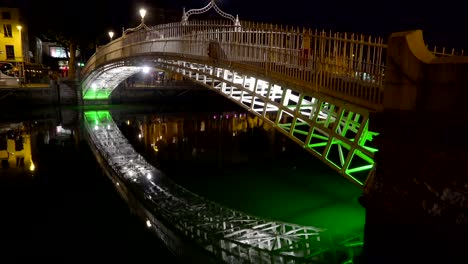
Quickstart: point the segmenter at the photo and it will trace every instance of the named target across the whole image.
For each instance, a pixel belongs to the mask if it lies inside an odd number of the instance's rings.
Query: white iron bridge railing
[[[114,183],[117,189],[133,190],[138,202],[144,204],[144,217],[148,228],[159,228],[158,223],[162,220],[171,225],[178,233],[188,237],[203,249],[227,263],[333,263],[333,245],[330,241],[325,229],[309,226],[304,226],[276,221],[263,219],[224,207],[201,197],[176,184],[168,178],[160,171],[149,163],[138,153],[134,149],[116,125],[109,111],[85,111],[84,123],[92,145],[98,150],[104,161],[116,176]],[[169,237],[163,237],[164,242],[170,247],[175,247]]]
[[[176,56],[191,59],[203,60],[214,65],[220,64],[238,70],[243,70],[268,80],[285,82],[301,89],[317,92],[372,110],[383,110],[383,82],[385,78],[385,63],[387,47],[382,37],[373,37],[360,34],[336,33],[302,28],[243,21],[235,24],[228,20],[202,20],[163,24],[150,27],[146,27],[123,36],[98,49],[88,62],[82,72],[85,79],[83,91],[89,88],[90,84],[86,77],[96,69],[107,63],[141,56]],[[458,52],[435,47],[430,50],[436,56],[446,56],[463,55],[464,51]]]
[[[184,25],[180,23],[173,23],[158,25],[146,30],[142,30],[127,34],[98,49],[83,69],[82,76],[86,76],[99,67],[110,62],[133,57],[154,55],[161,56],[175,56],[191,59],[204,60],[208,63],[225,65],[273,80],[280,80],[304,89],[325,94],[373,110],[379,110],[383,101],[382,83],[384,78],[386,47],[382,38],[366,37],[357,34],[337,33],[306,29],[302,29],[261,23],[243,22],[239,25],[234,25],[229,21],[187,21]],[[85,86],[90,84],[85,82]]]

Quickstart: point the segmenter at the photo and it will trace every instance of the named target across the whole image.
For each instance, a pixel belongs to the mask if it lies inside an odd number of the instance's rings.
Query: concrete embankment
[[[123,85],[119,85],[112,93],[108,100],[89,100],[83,101],[81,88],[79,81],[61,81],[59,82],[52,82],[49,84],[29,84],[25,86],[0,86],[0,107],[26,108],[40,106],[47,106],[68,105],[77,106],[99,104],[125,104],[158,103],[166,103],[174,101],[181,102],[191,102],[217,95],[217,93],[207,88],[185,81],[176,82],[166,85],[149,86],[139,85],[132,87],[127,87]]]
[[[50,105],[75,105],[79,103],[78,96],[78,85],[76,81],[64,81],[62,82],[52,82],[48,84],[29,84],[22,86],[0,86],[0,106],[7,106],[16,108],[21,107],[41,106]]]

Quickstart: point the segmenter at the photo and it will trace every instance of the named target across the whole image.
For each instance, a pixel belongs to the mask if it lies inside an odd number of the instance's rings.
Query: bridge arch
[[[375,132],[369,131],[369,114],[381,106],[382,96],[381,84],[383,68],[376,62],[372,71],[368,66],[369,61],[364,60],[356,64],[355,57],[373,51],[376,55],[384,46],[361,43],[361,47],[346,48],[346,44],[358,45],[348,39],[335,38],[333,43],[320,32],[292,31],[268,25],[242,23],[242,27],[221,21],[206,21],[198,22],[186,21],[184,25],[177,23],[166,24],[125,35],[98,49],[83,70],[82,90],[84,99],[106,99],[121,81],[140,71],[147,65],[180,74],[191,80],[217,92],[264,119],[362,189],[369,175],[373,173],[374,165],[373,155],[377,150],[372,143]],[[309,38],[307,48],[314,47],[314,52],[305,56],[304,38]],[[344,89],[329,88],[339,82]],[[356,73],[349,63],[362,71]]]
[[[312,91],[308,91],[268,78],[255,77],[257,73],[246,70],[242,71],[213,65],[201,60],[193,61],[182,58],[153,55],[146,57],[141,56],[113,61],[98,68],[90,74],[86,80],[87,90],[84,97],[94,94],[95,98],[108,96],[123,80],[149,66],[171,72],[180,74],[187,79],[214,91],[236,103],[257,116],[270,123],[281,132],[322,160],[359,187],[363,187],[374,165],[373,156],[376,150],[370,146],[375,133],[368,130],[368,124],[369,110],[351,105],[343,101]]]

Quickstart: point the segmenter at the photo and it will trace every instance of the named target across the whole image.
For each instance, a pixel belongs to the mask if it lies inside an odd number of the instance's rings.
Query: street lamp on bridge
[[[150,30],[150,28],[144,23],[144,19],[147,13],[146,9],[144,8],[140,8],[139,13],[141,17],[141,24],[134,28],[130,28],[125,30],[123,28],[123,36],[124,36],[129,33],[134,32],[141,30]]]
[[[112,41],[114,34],[114,32],[113,31],[109,31],[108,34],[110,38],[110,41]]]

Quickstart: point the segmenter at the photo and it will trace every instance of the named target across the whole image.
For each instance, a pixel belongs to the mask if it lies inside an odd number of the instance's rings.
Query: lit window
[[[4,24],[3,27],[4,33],[4,37],[12,37],[12,28],[11,24]]]

